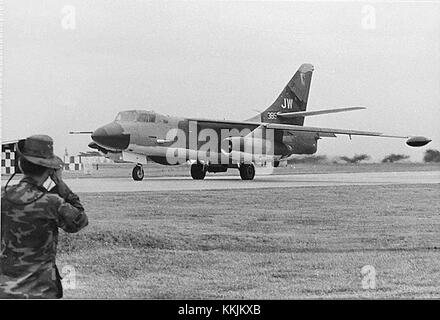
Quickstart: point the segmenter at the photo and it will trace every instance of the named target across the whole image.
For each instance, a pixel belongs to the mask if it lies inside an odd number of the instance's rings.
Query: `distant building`
[[[71,170],[73,171],[84,170],[84,172],[89,173],[95,164],[96,165],[107,163],[113,163],[113,161],[103,156],[99,152],[93,151],[88,152],[81,152],[76,156],[65,156],[64,158],[65,166],[65,170]]]

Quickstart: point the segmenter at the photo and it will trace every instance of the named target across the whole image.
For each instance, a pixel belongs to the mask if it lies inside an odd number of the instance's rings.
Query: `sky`
[[[6,0],[4,6],[3,85],[1,113],[2,141],[43,133],[54,137],[56,154],[63,155],[66,148],[71,155],[88,150],[90,136],[68,135],[69,131],[91,131],[113,120],[119,111],[127,109],[145,109],[175,116],[243,120],[251,117],[271,104],[301,64],[311,63],[315,65],[307,111],[364,104],[367,110],[305,118],[305,125],[374,131],[398,135],[424,135],[434,140],[424,148],[409,148],[404,140],[360,137],[325,138],[319,141],[317,153],[332,156],[366,153],[378,160],[391,153],[409,154],[412,161],[420,161],[428,147],[440,150],[440,2],[315,2],[268,2],[218,2],[204,1],[184,2],[95,0],[91,1],[62,0],[40,1]]]

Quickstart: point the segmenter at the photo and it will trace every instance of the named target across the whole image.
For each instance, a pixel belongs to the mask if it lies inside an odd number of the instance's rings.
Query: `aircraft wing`
[[[202,123],[230,125],[253,125],[256,127],[262,126],[266,128],[273,129],[283,130],[294,133],[295,132],[305,132],[316,133],[321,134],[322,137],[335,137],[336,134],[352,135],[375,136],[394,138],[409,138],[409,136],[403,136],[385,135],[382,133],[376,132],[364,131],[345,129],[336,129],[316,127],[301,126],[295,125],[272,123],[268,123],[241,121],[219,120],[198,119],[192,118],[191,121],[196,121]]]
[[[433,140],[420,136],[410,136],[388,135],[382,133],[376,132],[364,131],[345,129],[336,129],[316,127],[299,126],[295,125],[280,124],[268,123],[263,124],[267,128],[273,129],[284,130],[290,132],[305,132],[316,133],[320,137],[335,137],[335,135],[347,135],[351,137],[352,135],[365,136],[379,137],[390,138],[398,138],[407,139],[406,144],[412,147],[418,147],[423,146],[427,144]]]
[[[313,127],[292,125],[283,124],[265,123],[265,127],[270,129],[274,129],[283,130],[291,132],[307,132],[321,134],[326,137],[340,134],[341,135],[347,135],[352,136],[350,135],[371,136],[379,137],[398,138],[409,138],[409,136],[405,136],[385,135],[379,132],[364,131],[345,129],[337,129],[317,127]]]
[[[255,128],[262,126],[271,129],[283,130],[291,133],[300,132],[316,133],[318,137],[336,137],[336,135],[347,135],[351,137],[352,135],[361,136],[365,136],[389,138],[396,138],[407,139],[406,143],[410,146],[415,147],[423,146],[432,141],[432,140],[425,137],[419,136],[388,135],[380,132],[362,131],[358,130],[326,128],[318,127],[300,126],[296,125],[261,122],[239,121],[219,120],[197,119],[188,119],[191,120],[207,124],[224,125],[241,125],[245,126],[248,125],[255,126]]]
[[[245,121],[225,120],[216,120],[201,118],[187,118],[187,120],[191,121],[195,121],[199,123],[211,124],[222,125],[242,125],[246,126],[253,125],[257,127],[263,124],[264,123],[253,121]]]

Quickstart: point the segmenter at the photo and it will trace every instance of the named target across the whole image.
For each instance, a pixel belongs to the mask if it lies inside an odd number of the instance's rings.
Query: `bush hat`
[[[59,169],[63,167],[64,163],[62,159],[55,155],[53,151],[53,141],[51,137],[46,135],[34,135],[19,141],[16,149],[18,154],[30,162],[41,166],[55,169]]]

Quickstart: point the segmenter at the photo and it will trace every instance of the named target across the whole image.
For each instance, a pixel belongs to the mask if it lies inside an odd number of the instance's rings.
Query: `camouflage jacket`
[[[62,288],[59,274],[55,262],[59,227],[70,233],[77,232],[88,224],[87,217],[77,195],[67,188],[60,195],[57,186],[48,191],[44,187],[38,186],[32,178],[26,176],[16,185],[8,187],[7,195],[2,187],[1,196],[1,242],[0,265],[0,298],[62,298]]]

